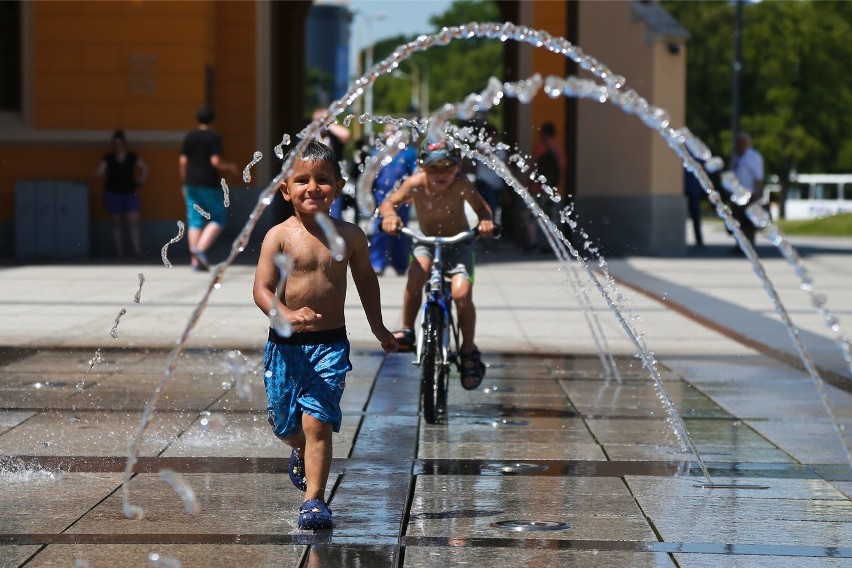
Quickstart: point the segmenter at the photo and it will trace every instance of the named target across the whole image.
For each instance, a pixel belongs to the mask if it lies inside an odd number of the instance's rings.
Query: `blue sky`
[[[448,9],[453,0],[350,0],[349,4],[351,9],[360,11],[368,16],[372,21],[373,42],[401,34],[409,35],[431,31],[428,21],[430,16],[442,13]],[[370,43],[369,36],[370,32],[363,16],[356,16],[352,27],[353,51]],[[356,41],[361,45],[354,45]]]

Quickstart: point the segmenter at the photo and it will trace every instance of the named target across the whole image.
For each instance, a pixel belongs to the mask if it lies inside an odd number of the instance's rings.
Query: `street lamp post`
[[[739,133],[740,111],[739,107],[740,103],[740,77],[742,65],[742,20],[743,0],[734,0],[735,8],[734,37],[734,47],[732,93],[732,115],[731,119],[732,141],[732,156],[736,155],[736,140]]]
[[[379,21],[384,19],[384,13],[378,13],[372,16],[363,10],[359,9],[350,9],[350,13],[353,17],[358,15],[362,16],[366,24],[367,36],[367,42],[365,62],[366,71],[373,67],[373,48],[374,40],[372,24],[374,19]],[[362,76],[360,50],[360,28],[357,28],[355,46],[356,62],[355,69],[356,79]],[[364,112],[368,115],[372,115],[373,109],[373,103],[372,82],[368,87],[363,98],[363,104]],[[358,105],[360,112],[361,104],[360,97]]]
[[[429,66],[427,60],[418,58],[412,57],[407,60],[414,63],[418,70],[419,83],[420,89],[418,110],[421,116],[428,116],[430,111],[429,106]],[[421,63],[424,67],[421,68]]]
[[[406,79],[411,83],[411,98],[410,109],[418,115],[423,115],[421,106],[422,98],[421,73],[420,68],[415,59],[412,58],[404,61],[411,64],[411,73],[402,72],[399,68],[392,73],[394,77]]]
[[[369,70],[373,65],[373,58],[374,38],[372,25],[374,20],[380,21],[385,18],[385,13],[377,13],[372,16],[363,10],[359,9],[352,9],[349,13],[362,16],[366,24],[367,36],[367,43],[365,57],[365,71]],[[372,114],[373,105],[372,88],[371,84],[367,89],[364,99],[365,113]],[[360,54],[359,52],[360,42],[358,42],[359,37],[356,33],[356,54],[357,60],[356,67],[359,78],[361,74],[360,67]]]

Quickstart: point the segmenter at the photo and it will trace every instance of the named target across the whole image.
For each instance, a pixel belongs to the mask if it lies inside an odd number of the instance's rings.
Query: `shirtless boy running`
[[[461,166],[461,154],[445,140],[427,140],[421,148],[419,159],[420,170],[405,180],[398,189],[386,197],[378,210],[382,218],[382,230],[395,234],[403,224],[395,209],[404,203],[413,203],[421,230],[427,236],[451,236],[469,229],[464,203],[469,203],[479,220],[478,225],[479,235],[489,237],[494,229],[492,212],[487,203],[471,182],[460,174]],[[457,308],[459,326],[461,333],[462,386],[470,391],[480,385],[485,372],[480,353],[474,342],[476,314],[472,298],[472,290],[474,275],[474,243],[469,240],[444,248],[443,257],[452,277],[452,295]],[[414,343],[413,327],[422,299],[422,292],[430,271],[434,247],[416,243],[413,248],[414,261],[410,266],[403,299],[402,330],[395,334],[401,347],[411,348]]]
[[[366,235],[354,224],[332,219],[335,228],[346,244],[345,257],[340,261],[333,258],[328,241],[316,219],[318,213],[327,214],[344,184],[336,157],[328,146],[312,139],[296,161],[290,174],[279,186],[284,199],[292,203],[296,214],[270,229],[263,240],[253,290],[255,303],[267,315],[273,307],[282,310],[292,329],[292,335],[285,337],[270,328],[264,356],[264,378],[268,399],[268,419],[276,435],[292,447],[289,471],[294,485],[305,492],[305,500],[299,511],[298,526],[302,529],[324,529],[332,526],[331,512],[325,502],[325,491],[332,459],[332,432],[339,432],[342,416],[340,404],[347,372],[352,369],[349,359],[349,344],[345,328],[344,307],[349,266],[372,332],[387,352],[395,350],[396,342],[392,333],[384,326],[380,309],[380,292],[377,278],[371,266]],[[294,262],[284,284],[279,306],[275,299],[279,278],[276,255],[287,254]]]

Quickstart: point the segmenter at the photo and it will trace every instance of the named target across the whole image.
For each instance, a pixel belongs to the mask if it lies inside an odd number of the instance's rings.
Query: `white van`
[[[793,174],[788,189],[785,207],[785,218],[791,220],[820,218],[838,214],[852,212],[852,174]],[[766,195],[774,190],[767,187]]]

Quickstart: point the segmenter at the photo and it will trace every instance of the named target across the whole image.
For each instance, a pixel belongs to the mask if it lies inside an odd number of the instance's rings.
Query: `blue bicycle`
[[[431,266],[429,278],[425,287],[425,298],[421,312],[421,333],[417,335],[415,364],[421,368],[421,394],[424,417],[429,424],[445,423],[447,416],[447,400],[449,384],[450,364],[454,365],[461,373],[459,330],[454,318],[451,288],[451,276],[445,272],[442,257],[442,246],[459,243],[479,234],[474,228],[449,237],[429,237],[402,226],[399,231],[420,243],[434,245],[434,256]]]

